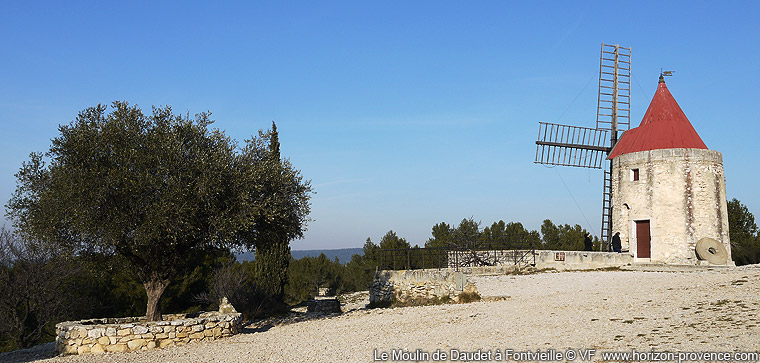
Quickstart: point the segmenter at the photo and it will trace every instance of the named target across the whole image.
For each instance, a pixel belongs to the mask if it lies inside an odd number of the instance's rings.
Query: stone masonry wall
[[[405,302],[412,300],[425,300],[448,297],[455,301],[462,292],[478,292],[474,285],[468,281],[464,273],[451,269],[429,269],[425,270],[382,270],[377,272],[370,288],[370,303],[389,303],[393,301]]]
[[[696,242],[705,237],[712,238],[722,243],[727,250],[731,263],[726,200],[725,180],[721,153],[713,150],[695,149],[662,149],[625,154],[613,159],[613,231],[620,231],[623,248],[637,258],[636,221],[649,220],[651,239],[651,262],[683,264],[698,264],[695,249]],[[632,169],[639,169],[639,180],[632,180]]]
[[[456,301],[462,292],[477,292],[477,288],[468,278],[473,276],[509,274],[522,267],[527,261],[531,266],[535,260],[535,268],[541,269],[550,268],[561,270],[575,270],[617,267],[632,264],[631,254],[606,252],[562,251],[537,250],[533,252],[527,251],[519,251],[533,254],[525,261],[514,265],[514,251],[491,250],[493,251],[478,251],[479,259],[496,262],[496,266],[465,266],[434,269],[406,270],[382,270],[377,272],[370,287],[370,303],[389,303],[393,301],[426,300],[436,298],[448,297]],[[459,262],[467,261],[473,252],[459,251],[450,251],[448,257],[449,261],[455,260]]]
[[[165,314],[162,321],[146,322],[144,317],[95,319],[58,323],[56,327],[56,349],[61,354],[78,354],[112,352],[121,352],[178,346],[197,341],[211,341],[239,333],[241,329],[242,315],[238,313],[227,313],[209,312],[197,314]]]

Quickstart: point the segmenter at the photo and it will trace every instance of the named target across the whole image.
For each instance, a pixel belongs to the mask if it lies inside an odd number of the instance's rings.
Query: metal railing
[[[392,249],[381,249],[378,270],[403,270],[453,268],[457,270],[464,267],[511,265],[521,266],[528,265],[535,265],[535,249],[531,248],[525,249],[473,249],[439,247]]]

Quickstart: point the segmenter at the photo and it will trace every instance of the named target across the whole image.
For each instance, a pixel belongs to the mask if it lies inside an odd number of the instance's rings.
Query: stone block
[[[87,333],[87,337],[94,339],[96,339],[104,335],[105,331],[105,329],[101,328],[92,328],[94,329],[90,329]]]
[[[110,336],[112,337],[108,337],[109,339],[109,344],[116,344],[118,340],[118,338],[116,337]]]
[[[190,335],[186,332],[178,332],[177,334],[176,332],[176,337],[179,338],[185,338],[189,336]]]
[[[97,339],[97,343],[102,345],[106,345],[110,344],[110,340],[109,337],[105,336],[103,336]]]
[[[132,333],[131,329],[127,328],[123,328],[125,329],[120,329],[117,331],[117,335],[120,336],[122,336],[131,335]]]
[[[221,300],[218,312],[226,314],[231,313],[235,313],[237,312],[233,305],[229,303],[227,297],[223,297]]]
[[[86,345],[81,346],[77,347],[77,354],[85,354],[90,352],[90,347]]]
[[[154,334],[163,332],[164,331],[164,327],[155,325],[157,326],[150,326],[149,328],[149,332]]]
[[[100,354],[105,352],[105,349],[103,345],[99,344],[95,344],[91,349],[90,352],[96,354]]]
[[[131,340],[127,343],[127,347],[131,350],[136,350],[142,347],[146,342],[144,339],[134,339],[132,340]]]
[[[134,326],[132,329],[133,333],[137,335],[140,334],[144,334],[148,332],[150,330],[147,328],[149,327],[137,325],[139,326]]]
[[[78,327],[73,331],[74,333],[73,337],[76,338],[82,338],[86,337],[88,333],[86,329],[81,327]]]
[[[160,334],[156,334],[155,337],[157,339],[165,339],[169,338],[169,334],[165,333],[158,333]]]
[[[157,347],[156,341],[152,340],[147,342],[145,347],[148,349],[153,349]]]
[[[192,327],[192,331],[197,332],[203,331],[204,330],[204,326],[202,325],[193,325]]]
[[[177,337],[177,333],[175,332],[169,332],[168,334],[168,338],[171,339],[173,339]]]
[[[174,341],[169,339],[167,339],[159,341],[159,344],[160,348],[163,348],[175,345],[175,343]]]
[[[199,340],[203,338],[205,336],[203,332],[197,332],[189,335],[189,338],[193,340]]]
[[[106,351],[109,352],[124,352],[128,351],[128,348],[126,344],[116,344],[114,345],[110,345],[106,347]]]
[[[155,338],[155,335],[152,333],[145,333],[140,336],[142,339],[151,340]]]
[[[112,327],[107,327],[105,331],[105,335],[110,337],[115,336],[117,335],[117,331],[116,328]]]
[[[77,354],[77,346],[75,345],[68,345],[63,348],[62,354],[66,355],[71,354]]]
[[[211,329],[207,329],[203,331],[204,336],[208,337],[213,336],[213,330]]]

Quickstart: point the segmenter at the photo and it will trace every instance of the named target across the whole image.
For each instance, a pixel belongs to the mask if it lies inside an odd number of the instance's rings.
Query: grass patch
[[[403,301],[395,300],[390,304],[390,307],[403,307],[420,306],[439,305],[452,303],[454,301],[447,295],[442,297],[422,298],[416,298]]]
[[[480,294],[476,292],[463,292],[459,294],[457,299],[459,304],[460,303],[469,303],[473,302],[480,301],[482,298]]]
[[[587,272],[606,271],[627,271],[620,268],[622,267],[616,266],[612,266],[610,267],[593,268],[587,269],[567,270],[569,272]]]
[[[449,304],[458,303],[469,303],[483,300],[480,294],[476,292],[464,292],[459,294],[457,300],[452,299],[451,297],[447,295],[442,297],[422,298],[415,298],[402,301],[395,299],[392,301],[373,302],[367,305],[367,309],[382,308],[394,308],[401,307],[424,306]]]
[[[530,275],[542,273],[558,273],[559,271],[558,270],[554,268],[550,268],[538,269],[534,267],[528,267],[526,268],[519,268],[509,272],[505,274],[508,275]]]

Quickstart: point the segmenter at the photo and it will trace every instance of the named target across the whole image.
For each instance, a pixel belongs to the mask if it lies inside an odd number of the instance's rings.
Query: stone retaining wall
[[[477,288],[468,280],[463,272],[452,269],[427,269],[425,270],[383,270],[377,272],[370,288],[370,303],[389,303],[393,301],[404,302],[412,300],[427,300],[448,297],[456,301],[461,292],[472,292],[477,293]]]
[[[370,303],[389,303],[393,301],[425,300],[448,297],[456,301],[462,292],[477,292],[475,285],[468,280],[469,276],[510,274],[519,269],[535,264],[532,268],[540,269],[577,270],[618,267],[633,264],[633,256],[629,253],[570,251],[537,250],[527,259],[515,264],[514,251],[491,250],[493,251],[477,251],[478,258],[485,261],[495,261],[496,266],[465,266],[436,269],[406,270],[382,270],[377,272],[370,287]],[[450,251],[448,257],[449,261],[466,262],[468,257],[472,257],[472,252],[462,251]]]
[[[112,352],[122,352],[184,345],[191,342],[202,341],[211,341],[239,333],[241,329],[242,317],[241,313],[228,313],[209,312],[194,314],[165,314],[162,321],[147,322],[144,317],[93,319],[60,323],[56,325],[56,349],[61,354],[78,354]]]

